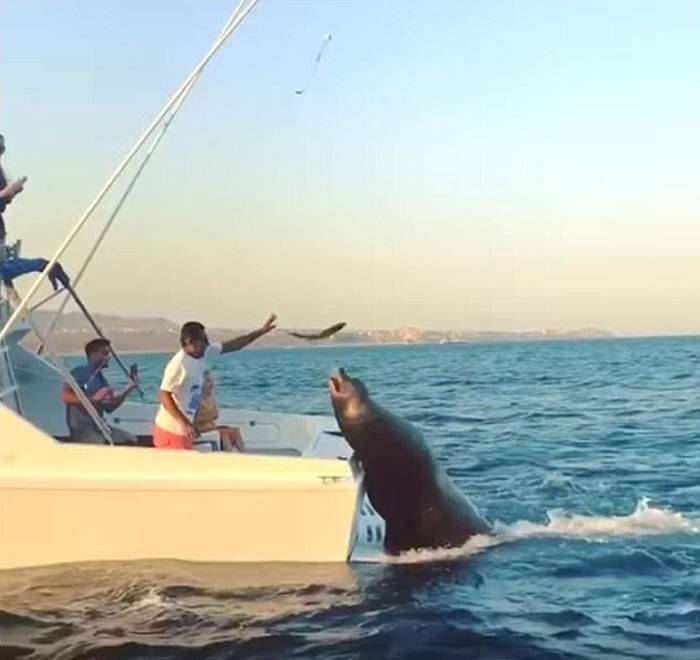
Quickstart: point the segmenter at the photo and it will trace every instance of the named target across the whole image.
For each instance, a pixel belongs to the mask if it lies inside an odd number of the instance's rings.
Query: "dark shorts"
[[[98,444],[108,444],[100,431],[93,427],[85,427],[71,429],[71,435],[66,441],[75,443]],[[138,443],[136,436],[127,431],[109,425],[112,436],[113,443],[116,445],[137,445]]]

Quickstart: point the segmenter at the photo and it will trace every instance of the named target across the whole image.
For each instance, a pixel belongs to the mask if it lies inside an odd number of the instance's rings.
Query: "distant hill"
[[[295,338],[282,331],[273,332],[256,342],[254,347],[277,346],[282,347],[339,344],[389,344],[479,342],[608,338],[614,336],[611,332],[594,328],[514,332],[455,330],[446,331],[422,330],[411,326],[387,330],[345,330],[329,339],[314,343]],[[162,317],[142,318],[100,314],[93,315],[98,325],[120,351],[172,352],[178,348],[179,324]],[[85,343],[96,336],[93,329],[80,312],[71,312],[62,317],[53,336],[53,342],[58,351],[65,353],[81,352]],[[218,340],[231,338],[249,331],[245,329],[213,328],[209,329],[210,338]],[[45,328],[52,317],[52,312],[38,311],[33,315],[41,328]],[[33,333],[24,342],[34,348],[38,343]],[[303,331],[313,331],[319,328],[294,328]]]

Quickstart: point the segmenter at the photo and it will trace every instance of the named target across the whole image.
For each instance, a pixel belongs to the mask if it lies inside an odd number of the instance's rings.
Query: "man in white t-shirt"
[[[257,339],[275,328],[276,317],[273,313],[260,328],[249,333],[228,341],[210,343],[204,325],[198,322],[187,322],[182,327],[180,337],[181,348],[171,359],[165,369],[160,389],[160,405],[153,429],[154,447],[178,449],[191,449],[198,433],[192,423],[201,398],[205,372],[212,360],[222,354],[242,349]]]

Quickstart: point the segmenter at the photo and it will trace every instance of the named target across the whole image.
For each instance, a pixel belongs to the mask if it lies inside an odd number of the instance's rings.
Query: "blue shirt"
[[[71,372],[73,377],[86,395],[90,398],[99,390],[109,386],[107,381],[101,369],[96,369],[90,365],[86,364],[74,368]],[[71,431],[82,429],[88,426],[92,428],[96,428],[95,424],[81,404],[67,404],[66,419],[68,426]],[[104,416],[104,410],[101,404],[96,402],[94,405],[101,418]]]

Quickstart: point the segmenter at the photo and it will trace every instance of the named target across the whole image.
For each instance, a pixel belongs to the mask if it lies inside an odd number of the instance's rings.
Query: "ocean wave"
[[[569,419],[588,419],[587,415],[578,412],[570,411],[553,411],[549,412],[539,411],[534,411],[523,416],[524,420],[529,422],[531,421],[546,420]]]
[[[629,548],[621,549],[616,547],[614,551],[594,557],[588,557],[572,562],[566,562],[553,570],[552,575],[558,578],[591,578],[610,577],[616,579],[640,576],[647,578],[651,576],[664,577],[674,572],[683,572],[687,566],[684,562],[673,556],[666,553],[651,552],[640,548]]]

